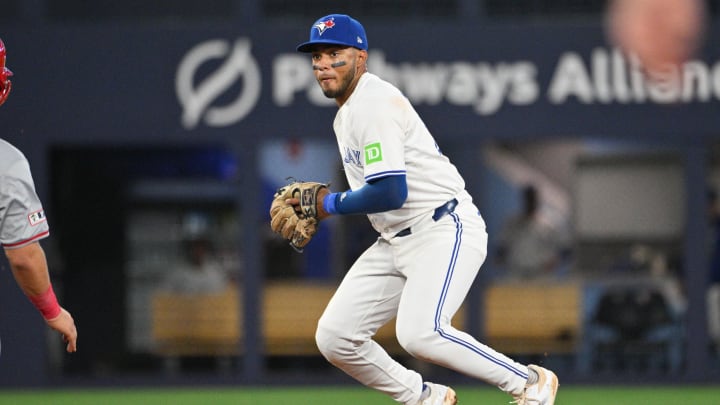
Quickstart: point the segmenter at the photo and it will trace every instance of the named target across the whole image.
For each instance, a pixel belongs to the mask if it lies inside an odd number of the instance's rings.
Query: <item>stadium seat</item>
[[[602,290],[596,303],[589,311],[584,329],[584,336],[578,358],[578,369],[585,373],[599,369],[622,370],[628,368],[643,368],[647,370],[665,370],[676,373],[681,366],[684,335],[682,314],[670,305],[666,296],[656,285],[639,283],[639,284],[608,286]]]

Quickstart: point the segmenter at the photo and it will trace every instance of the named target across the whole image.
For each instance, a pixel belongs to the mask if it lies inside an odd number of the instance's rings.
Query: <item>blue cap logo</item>
[[[306,53],[312,51],[312,47],[317,44],[334,45],[353,47],[363,50],[368,50],[367,38],[363,26],[356,20],[347,15],[341,14],[331,14],[317,20],[310,29],[310,36],[309,41],[301,44],[297,47],[297,51]]]
[[[328,20],[322,21],[317,22],[313,27],[317,29],[320,36],[325,32],[325,30],[333,28],[335,26],[334,19],[335,18],[329,18]]]

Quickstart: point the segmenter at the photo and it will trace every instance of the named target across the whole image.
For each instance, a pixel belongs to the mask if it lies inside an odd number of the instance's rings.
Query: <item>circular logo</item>
[[[249,40],[245,38],[240,38],[233,44],[226,40],[212,40],[201,43],[190,50],[181,61],[176,74],[176,93],[183,109],[181,122],[185,129],[194,129],[202,119],[205,124],[211,127],[221,127],[231,125],[240,121],[252,111],[258,101],[261,90],[261,77],[258,65],[251,54],[251,45]],[[236,99],[229,104],[221,106],[212,106],[214,101],[240,79],[243,79],[243,88]],[[199,67],[204,63],[211,60],[225,58],[225,60],[214,72],[198,81],[195,87],[195,75]]]

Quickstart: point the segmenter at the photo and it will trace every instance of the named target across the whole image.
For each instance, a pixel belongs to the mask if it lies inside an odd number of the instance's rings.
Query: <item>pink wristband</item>
[[[51,320],[59,316],[62,308],[59,305],[51,284],[44,294],[36,296],[27,296],[32,303],[40,312],[45,320]]]

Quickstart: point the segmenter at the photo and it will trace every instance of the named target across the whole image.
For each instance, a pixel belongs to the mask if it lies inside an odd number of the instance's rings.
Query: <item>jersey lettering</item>
[[[344,156],[343,161],[347,164],[353,164],[359,167],[362,167],[361,154],[360,150],[354,150],[348,147],[344,147]]]

